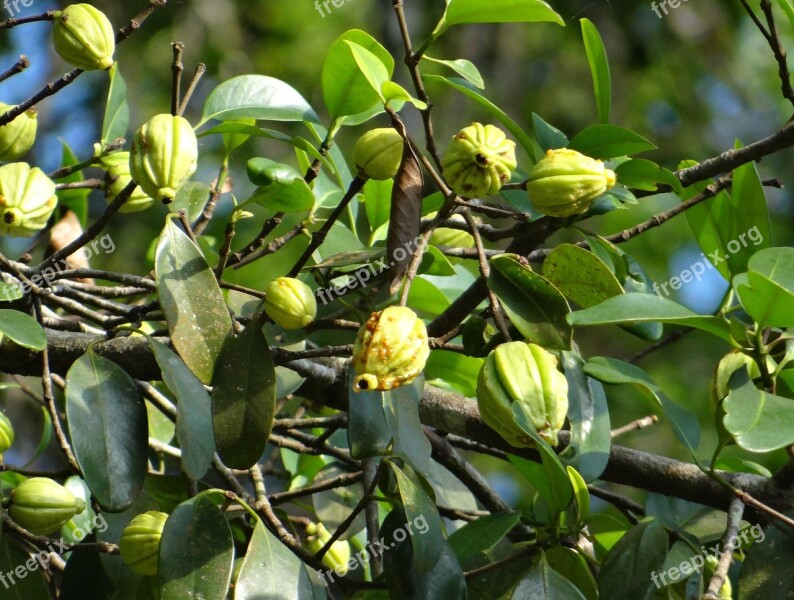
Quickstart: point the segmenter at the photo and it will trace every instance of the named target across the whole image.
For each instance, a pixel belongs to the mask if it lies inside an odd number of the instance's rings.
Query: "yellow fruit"
[[[53,16],[52,39],[57,53],[66,61],[83,70],[108,70],[113,64],[113,56],[115,49],[115,33],[111,23],[102,12],[90,4],[81,3],[67,6],[63,11],[54,11]]]
[[[57,197],[55,193],[55,184],[38,167],[32,168],[26,163],[16,162],[0,166],[0,235],[8,235],[20,237],[32,236],[45,227],[57,204]]]
[[[442,160],[443,176],[456,194],[466,197],[476,197],[496,194],[510,179],[513,170],[517,165],[515,154],[515,142],[508,139],[502,130],[492,125],[484,125],[476,122],[457,133],[453,138]]]
[[[124,529],[119,544],[122,559],[133,572],[153,576],[157,574],[158,566],[160,541],[164,527],[168,518],[168,514],[156,511],[149,511],[134,517]]]
[[[359,172],[359,177],[377,180],[385,180],[395,177],[402,159],[404,140],[394,128],[379,128],[367,132],[358,139],[354,147],[354,160]]]
[[[0,162],[7,162],[16,161],[29,151],[34,144],[37,130],[37,113],[35,109],[31,108],[16,117],[13,121],[0,127]],[[0,103],[0,115],[10,110],[15,106]]]
[[[316,299],[310,287],[298,279],[287,277],[279,277],[272,281],[266,290],[266,299],[264,305],[265,312],[275,323],[286,329],[299,329],[307,326],[315,319],[317,311]]]

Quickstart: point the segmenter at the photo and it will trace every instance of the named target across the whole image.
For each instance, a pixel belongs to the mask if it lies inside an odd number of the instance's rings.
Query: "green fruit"
[[[707,555],[705,561],[706,564],[704,569],[703,578],[705,586],[707,586],[718,564],[718,559],[712,555]],[[726,577],[723,584],[718,591],[720,600],[732,600],[733,596],[732,591],[732,585],[730,579]]]
[[[370,178],[376,180],[386,180],[395,177],[401,163],[404,145],[404,140],[394,128],[379,128],[368,131],[357,140],[354,147],[354,161],[359,171],[358,175],[362,178]]]
[[[586,212],[593,200],[613,187],[616,181],[615,173],[605,167],[602,161],[591,158],[573,150],[564,149],[548,150],[545,157],[538,162],[528,174],[527,189],[529,197],[535,209],[544,214],[555,217],[566,217]]]
[[[32,533],[38,535],[43,535],[51,533],[59,529],[77,514],[82,513],[85,508],[84,500],[75,497],[70,491],[51,479],[42,477],[35,477],[24,481],[11,491],[9,514],[15,522]]]
[[[484,125],[476,122],[463,129],[454,136],[442,160],[443,176],[456,194],[466,197],[476,197],[496,194],[510,179],[513,170],[517,165],[515,154],[515,142],[508,139],[502,130],[492,125]]]
[[[563,425],[568,409],[568,386],[566,378],[557,368],[557,357],[536,344],[522,342],[511,342],[500,345],[488,355],[479,373],[477,389],[477,401],[483,421],[498,433],[510,444],[517,447],[533,445],[531,437],[514,422],[512,404],[517,403],[539,435],[551,445],[556,446],[558,433]]]
[[[164,527],[168,518],[168,514],[156,511],[148,511],[134,517],[123,530],[119,544],[120,551],[122,559],[132,571],[139,574],[153,576],[157,574],[158,566],[160,541]]]
[[[9,162],[17,160],[30,150],[34,143],[37,130],[37,113],[35,109],[31,108],[16,117],[9,123],[0,127],[0,162]],[[14,108],[14,106],[0,103],[0,115]]]
[[[106,169],[105,188],[107,202],[112,202],[132,180],[129,164],[130,152],[120,151],[101,157],[101,165]],[[145,210],[154,204],[154,200],[143,191],[140,186],[136,186],[130,197],[120,208],[120,212],[130,213]]]
[[[358,332],[353,353],[353,364],[356,374],[353,384],[354,391],[387,391],[413,381],[423,370],[429,355],[428,335],[424,324],[410,308],[397,306],[391,306],[379,312],[374,312]]]
[[[0,454],[4,453],[12,446],[14,439],[14,430],[11,422],[5,414],[0,413]]]
[[[62,11],[54,11],[53,16],[52,41],[58,54],[66,61],[83,70],[108,70],[113,64],[113,56],[115,49],[115,34],[111,23],[101,11],[89,4],[82,3],[69,5]]]
[[[322,559],[323,564],[332,569],[340,576],[345,575],[348,571],[351,552],[348,541],[337,540],[331,546],[325,554]],[[307,535],[307,545],[309,550],[313,553],[317,552],[331,539],[331,535],[322,523],[317,524],[311,523],[306,527]]]
[[[166,204],[172,201],[179,187],[191,177],[197,168],[198,150],[197,138],[188,121],[182,117],[168,114],[159,114],[152,118],[135,132],[130,153],[130,172],[133,179],[149,197]]]
[[[316,299],[310,287],[298,279],[286,277],[279,277],[272,281],[266,290],[266,296],[264,307],[266,314],[277,324],[285,329],[299,329],[307,326],[315,319],[317,311]]]
[[[57,203],[57,197],[55,193],[55,184],[38,167],[32,168],[26,163],[16,162],[0,167],[0,235],[10,235],[20,237],[32,236],[45,227]]]

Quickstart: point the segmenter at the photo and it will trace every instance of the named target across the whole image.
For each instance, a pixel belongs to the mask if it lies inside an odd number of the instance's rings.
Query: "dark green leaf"
[[[363,459],[383,455],[391,442],[392,434],[384,414],[384,398],[385,392],[362,391],[358,392],[353,391],[353,380],[356,374],[350,369],[348,379],[348,424],[347,433],[351,456],[357,459]]]
[[[543,553],[541,553],[539,560],[519,584],[511,596],[511,600],[585,600],[585,598],[575,585],[550,567]]]
[[[604,262],[594,254],[578,246],[570,244],[560,244],[553,249],[543,262],[541,274],[553,284],[571,301],[583,308],[589,308],[609,298],[624,293],[620,283]]]
[[[673,173],[651,161],[644,159],[632,159],[624,162],[617,166],[615,170],[617,177],[619,183],[627,187],[649,191],[656,191],[659,184],[665,184],[670,186],[676,191],[680,193],[682,190],[680,183]]]
[[[762,530],[756,524],[751,531],[752,535],[746,537],[756,542],[748,551],[740,573],[738,589],[740,600],[794,600],[794,571],[791,566],[794,555],[794,541],[789,528],[777,526],[773,524]],[[793,516],[789,511],[788,516]]]
[[[101,143],[105,145],[113,143],[119,138],[126,138],[130,120],[130,108],[127,99],[127,87],[124,79],[118,69],[118,63],[115,63],[109,72],[110,76],[110,83],[102,128]]]
[[[30,558],[29,554],[20,547],[14,537],[8,534],[0,532],[0,572],[3,576],[2,583],[2,600],[44,600],[50,598],[49,591],[38,562],[33,559],[37,569],[33,572],[28,572],[24,565]],[[13,573],[20,566],[24,568],[25,577],[20,578]]]
[[[66,413],[69,432],[75,456],[80,466],[87,484],[99,504],[109,511],[121,511],[132,503],[142,488],[147,466],[148,441],[146,407],[135,383],[127,373],[113,362],[98,355],[91,348],[74,362],[66,375]]]
[[[410,384],[399,387],[383,395],[383,412],[392,436],[393,442],[391,453],[405,459],[416,470],[426,477],[431,468],[430,464],[431,446],[424,433],[423,426],[419,418],[419,405],[424,385],[424,378],[420,376]]]
[[[311,497],[312,504],[315,510],[318,520],[323,523],[329,531],[334,531],[349,517],[352,511],[360,502],[364,494],[364,489],[361,483],[355,484],[314,493]],[[320,484],[324,481],[333,479],[348,472],[336,464],[330,464],[322,469],[313,480],[312,484]],[[365,513],[361,511],[350,526],[342,535],[340,539],[346,540],[362,531],[366,527]]]
[[[218,356],[231,331],[231,320],[218,283],[200,250],[175,223],[173,219],[168,218],[156,249],[155,268],[159,300],[167,321],[172,343],[186,364],[202,383],[210,384]]]
[[[604,561],[599,575],[598,586],[601,598],[628,598],[640,600],[648,597],[656,588],[651,578],[653,574],[660,570],[667,554],[668,536],[663,527],[654,521],[646,521],[630,529],[611,550]]]
[[[582,17],[580,21],[585,49],[591,73],[599,119],[602,124],[607,124],[610,118],[611,104],[611,85],[609,65],[606,52],[601,38],[595,25],[588,19]]]
[[[571,141],[569,147],[593,158],[600,159],[605,159],[643,152],[657,148],[654,144],[633,131],[618,126],[601,124],[591,126],[579,132]]]
[[[63,209],[68,209],[75,213],[82,227],[86,228],[88,217],[88,197],[91,190],[83,188],[67,189],[56,190],[59,206]],[[70,167],[80,162],[68,144],[62,140],[62,152],[61,167]],[[78,170],[65,177],[59,178],[57,183],[73,183],[85,180],[85,178],[82,170]]]
[[[550,149],[558,149],[567,147],[569,143],[567,136],[561,131],[548,123],[535,113],[532,114],[533,125],[540,149],[544,152]]]
[[[587,562],[580,553],[573,549],[561,545],[557,545],[545,551],[545,556],[551,568],[576,586],[579,591],[587,600],[598,600],[598,593],[597,584]]]
[[[2,309],[0,312],[0,335],[5,336],[18,345],[35,350],[40,351],[47,347],[47,339],[44,331],[40,324],[32,317],[24,313],[14,310]]]
[[[468,523],[448,536],[447,542],[461,564],[465,564],[471,559],[491,548],[499,542],[520,520],[520,515],[514,511],[507,513],[496,513],[485,516]]]
[[[221,353],[213,382],[212,401],[212,417],[216,445],[226,465],[233,468],[247,469],[257,462],[263,453],[272,427],[276,398],[276,377],[270,349],[261,328],[264,322],[263,313],[259,313],[238,337],[228,339]]]
[[[114,591],[114,587],[105,573],[100,560],[100,554],[92,552],[72,552],[68,559],[63,574],[60,590],[59,600],[105,600]],[[91,581],[91,585],[86,585],[87,581]],[[49,596],[41,596],[42,600]],[[30,600],[38,597],[31,596]]]

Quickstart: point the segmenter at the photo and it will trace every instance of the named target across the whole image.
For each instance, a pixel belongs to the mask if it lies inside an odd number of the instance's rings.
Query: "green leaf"
[[[449,60],[437,59],[429,57],[426,53],[421,59],[427,61],[445,66],[453,70],[460,75],[467,81],[479,89],[484,89],[484,81],[479,71],[474,63],[464,59]]]
[[[58,203],[62,210],[68,209],[74,212],[83,228],[86,228],[88,217],[88,197],[91,191],[90,189],[81,188],[69,189],[68,188],[55,191],[58,198]],[[70,147],[65,141],[61,140],[62,152],[61,167],[70,167],[80,162]],[[67,176],[58,179],[58,183],[73,183],[85,180],[82,169],[74,172]]]
[[[133,379],[115,363],[98,355],[90,349],[73,363],[66,376],[65,402],[69,433],[75,456],[90,490],[101,506],[110,511],[121,511],[133,502],[142,488],[147,466],[148,440],[148,428],[145,404]]]
[[[391,75],[388,68],[380,58],[366,48],[350,40],[344,40],[348,45],[356,63],[361,72],[383,103],[385,101],[381,91],[383,84],[389,81]]]
[[[329,531],[334,531],[349,517],[352,511],[360,502],[364,494],[364,488],[360,482],[350,485],[313,493],[311,499],[318,521],[322,522]],[[330,464],[322,468],[312,480],[312,484],[320,484],[349,472],[336,464]],[[357,534],[366,527],[365,513],[360,511],[349,527],[339,539],[346,540]]]
[[[160,590],[160,600],[225,600],[231,579],[234,556],[233,537],[225,516],[211,500],[204,496],[198,496],[179,505],[168,518],[164,528],[160,544],[158,579]]]
[[[754,321],[763,327],[787,327],[794,326],[794,269],[792,269],[792,260],[794,256],[794,249],[776,247],[762,250],[750,258],[747,273],[734,277],[733,284],[744,308]]]
[[[370,458],[385,454],[391,442],[392,434],[384,413],[384,397],[387,392],[378,392],[368,391],[354,392],[353,381],[355,374],[354,369],[349,369],[348,378],[348,424],[347,431],[349,448],[353,458],[360,459]]]
[[[527,266],[522,265],[516,255],[502,254],[491,259],[492,270],[488,282],[489,287],[497,296],[503,305],[511,321],[527,339],[548,349],[566,350],[570,348],[572,336],[572,329],[566,321],[566,315],[571,311],[563,295],[553,284],[543,277],[535,273]]]
[[[551,568],[576,586],[578,590],[588,600],[598,600],[597,584],[587,562],[580,553],[573,549],[560,545],[556,545],[545,551],[545,556]]]
[[[18,345],[35,350],[40,351],[47,347],[47,339],[44,330],[36,320],[27,314],[14,310],[0,309],[0,335],[6,336]]]
[[[550,149],[560,149],[568,146],[569,142],[568,138],[564,133],[541,118],[540,116],[533,112],[532,117],[533,124],[536,137],[541,150],[545,152]]]
[[[512,594],[511,600],[587,600],[574,584],[550,567],[544,554],[541,552],[539,560],[521,581]]]
[[[447,0],[447,9],[433,32],[434,39],[453,25],[469,23],[504,23],[527,22],[552,22],[564,27],[564,20],[547,3],[541,0],[501,0],[497,5],[485,4],[480,0]]]
[[[742,448],[751,452],[768,452],[794,444],[794,404],[791,399],[779,397],[757,389],[744,370],[734,376],[739,380],[735,388],[732,382],[731,391],[721,404],[725,412],[723,419],[724,426],[733,436],[737,444]]]
[[[436,75],[424,75],[423,79],[427,82],[431,83],[435,82],[447,85],[458,91],[476,102],[491,116],[500,122],[512,135],[534,163],[542,153],[537,143],[526,134],[517,123],[498,107],[472,87],[470,83],[463,79],[455,78],[448,78]]]
[[[461,564],[465,564],[472,559],[496,545],[520,521],[520,514],[516,512],[507,512],[503,513],[493,513],[470,522],[454,532],[448,537],[447,542],[457,557]]]
[[[560,244],[554,248],[544,261],[541,270],[542,275],[553,284],[571,301],[584,308],[589,308],[609,298],[623,293],[623,288],[605,263],[594,254],[578,246],[570,244]]]
[[[319,123],[319,118],[309,104],[293,87],[282,81],[272,77],[252,74],[234,77],[221,83],[211,91],[204,105],[200,122],[195,129],[213,119],[227,121],[249,118],[273,121],[305,121]]]
[[[150,337],[148,341],[162,374],[163,381],[176,398],[178,409],[176,424],[176,436],[182,450],[181,463],[183,471],[193,480],[200,480],[210,467],[215,451],[210,397],[203,385],[176,354],[163,344]]]
[[[673,301],[647,294],[638,294],[634,293],[613,297],[591,308],[570,313],[567,318],[569,323],[574,326],[586,326],[612,324],[626,324],[657,321],[685,326],[708,332],[731,344],[730,325],[726,320],[717,317],[700,315]]]
[[[604,357],[594,357],[587,362],[584,369],[587,374],[605,383],[614,384],[633,384],[662,407],[678,439],[694,453],[700,442],[700,429],[696,414],[688,409],[684,408],[670,400],[644,370],[632,364],[616,359]]]
[[[248,469],[258,461],[263,452],[272,428],[276,398],[276,377],[270,349],[263,333],[264,313],[259,313],[238,337],[228,339],[221,352],[213,381],[212,400],[212,418],[216,445],[225,464],[231,468]]]
[[[569,147],[593,158],[605,159],[635,154],[657,148],[654,144],[631,130],[619,126],[601,124],[591,126],[579,132],[571,141]]]
[[[419,406],[424,384],[424,379],[421,375],[409,385],[401,386],[383,395],[383,411],[386,422],[391,432],[393,443],[391,453],[404,459],[419,473],[425,476],[429,475],[431,468],[430,459],[432,448],[424,433],[423,425],[419,417]]]
[[[755,542],[748,551],[740,572],[738,588],[739,597],[743,600],[768,600],[772,598],[790,600],[794,589],[794,569],[790,568],[794,555],[794,541],[788,529],[771,524],[763,530],[755,529],[759,525],[755,525],[752,531],[752,538]],[[786,514],[791,517],[791,510]]]
[[[345,32],[332,43],[327,52],[323,63],[321,77],[322,81],[323,97],[328,111],[335,121],[338,117],[357,115],[370,110],[379,103],[380,85],[375,90],[360,67],[349,41],[370,52],[385,67],[388,80],[394,71],[394,60],[389,52],[374,38],[363,30],[353,29]]]
[[[599,574],[598,585],[600,597],[607,598],[626,598],[637,599],[646,598],[657,589],[650,577],[662,568],[667,553],[668,543],[668,535],[662,526],[654,521],[646,521],[630,529],[611,550],[604,561]]]
[[[577,352],[562,352],[562,365],[568,384],[568,394],[569,402],[568,417],[570,424],[571,442],[559,456],[565,464],[575,467],[586,481],[593,481],[599,477],[607,466],[611,445],[611,435],[610,418],[604,389],[601,383],[585,375],[583,358]]]
[[[390,217],[391,197],[394,181],[393,179],[383,180],[382,181],[369,179],[364,186],[363,190],[366,214],[372,232],[375,232],[378,228],[387,223]]]
[[[257,520],[234,587],[234,600],[252,600],[270,598],[279,598],[301,600],[313,600],[314,596],[308,574],[301,560],[268,530],[261,521]]]
[[[0,280],[0,302],[11,302],[20,299],[24,296],[23,285],[12,283],[6,283]]]
[[[156,247],[155,267],[158,295],[167,322],[172,344],[186,364],[202,383],[209,384],[220,352],[231,331],[231,320],[218,283],[200,250],[169,217]]]
[[[610,121],[611,101],[611,87],[610,72],[607,55],[601,38],[595,25],[588,19],[582,17],[580,21],[585,49],[593,82],[595,96],[599,119],[602,124],[606,124]]]
[[[794,28],[794,6],[790,0],[777,0],[778,5],[779,5],[786,15],[789,21],[791,27]]]
[[[43,576],[43,572],[38,569],[34,572],[29,572],[24,566],[31,556],[8,533],[0,534],[0,574],[7,575],[13,575],[15,570],[21,566],[24,570],[25,577],[20,578],[15,576],[13,580],[13,585],[8,584],[4,578],[3,600],[33,600],[50,598],[49,588]]]
[[[206,183],[195,181],[188,181],[179,188],[174,199],[168,206],[169,213],[178,214],[181,210],[185,210],[189,222],[193,223],[202,213],[211,192],[210,186]]]
[[[279,163],[263,157],[254,157],[247,162],[247,170],[248,176],[252,183],[260,186],[248,202],[259,204],[273,211],[280,212],[303,212],[311,210],[316,202],[313,192],[300,173],[290,165]]]
[[[615,170],[618,182],[626,187],[655,192],[660,184],[668,185],[675,191],[680,194],[683,190],[679,181],[671,171],[663,168],[651,161],[644,159],[630,159],[617,166]]]
[[[384,103],[393,107],[395,111],[400,111],[405,102],[409,102],[415,106],[418,110],[426,110],[428,107],[426,103],[413,97],[407,90],[395,82],[391,81],[384,81],[381,85],[380,90]]]
[[[457,272],[447,257],[439,249],[434,246],[427,246],[421,262],[418,273],[422,275],[428,275],[446,277],[456,276]]]
[[[429,572],[438,562],[441,557],[442,549],[446,544],[442,536],[442,524],[434,500],[429,497],[413,473],[409,474],[390,460],[388,463],[395,475],[404,510],[408,521],[414,523],[421,520],[425,522],[427,529],[425,533],[411,532],[411,544],[413,551],[414,564],[419,572]]]
[[[118,63],[114,63],[109,72],[110,83],[102,128],[101,141],[102,146],[115,142],[119,138],[126,138],[130,120],[130,109],[127,99],[127,88],[126,83],[118,69]]]
[[[460,393],[467,397],[472,398],[476,396],[477,378],[484,359],[468,356],[462,353],[443,350],[433,350],[430,354],[424,373],[428,383],[450,391]]]

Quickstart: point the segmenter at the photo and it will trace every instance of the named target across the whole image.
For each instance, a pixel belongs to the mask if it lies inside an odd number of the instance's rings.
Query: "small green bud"
[[[131,148],[129,169],[133,179],[149,197],[166,204],[170,203],[176,195],[178,188],[192,176],[197,167],[198,151],[197,138],[188,121],[182,117],[168,114],[158,114],[136,131]]]
[[[67,6],[63,11],[54,11],[53,16],[52,41],[58,54],[67,62],[83,70],[108,70],[113,64],[113,56],[115,49],[115,34],[111,23],[102,11],[89,4],[81,3]]]
[[[16,117],[9,123],[0,127],[0,162],[7,162],[16,161],[29,151],[34,144],[37,130],[37,111],[31,108]],[[14,108],[14,106],[0,103],[0,115]]]
[[[401,163],[404,145],[404,140],[395,129],[390,127],[370,130],[359,137],[354,147],[354,161],[359,171],[359,177],[377,180],[386,180],[395,177]]]
[[[55,184],[38,167],[32,168],[26,163],[18,162],[0,166],[0,235],[9,235],[19,237],[30,237],[45,227],[57,204],[57,197],[55,193]]]
[[[51,479],[42,477],[35,477],[24,481],[11,491],[9,514],[15,522],[32,533],[38,535],[44,535],[49,534],[59,529],[77,514],[82,513],[85,508],[84,500],[75,497],[70,491]]]
[[[564,149],[548,150],[545,157],[538,162],[528,174],[527,191],[533,206],[541,213],[555,217],[566,217],[586,212],[593,200],[614,186],[616,179],[615,173],[605,167],[602,161],[593,159],[574,150]]]
[[[557,368],[557,358],[539,345],[523,342],[511,342],[500,345],[488,355],[479,373],[477,388],[477,401],[483,421],[498,433],[513,446],[532,446],[532,440],[513,420],[512,404],[517,402],[541,437],[554,447],[557,443],[557,434],[563,425],[568,409],[568,386],[566,378]]]
[[[168,514],[156,511],[148,511],[134,517],[123,530],[119,544],[120,551],[122,559],[132,571],[139,574],[152,576],[156,575],[158,570],[159,550],[162,533],[168,518]]]
[[[279,277],[272,281],[266,290],[266,299],[264,305],[265,312],[274,322],[285,329],[299,329],[307,326],[315,319],[317,311],[316,299],[310,287],[298,279],[286,277]]]
[[[348,566],[351,554],[348,541],[336,540],[324,555],[322,561],[325,565],[336,572],[341,576],[345,575],[348,571]],[[313,553],[317,552],[331,539],[331,535],[322,523],[316,524],[311,522],[306,528],[308,536],[307,541],[308,549]]]
[[[353,364],[356,374],[353,384],[354,391],[387,391],[411,382],[422,372],[429,356],[429,345],[427,331],[423,322],[409,307],[391,306],[382,311],[373,313],[365,324],[358,331],[353,353]]]
[[[510,179],[513,170],[517,165],[515,154],[515,142],[508,139],[502,130],[492,125],[484,125],[476,122],[459,131],[453,138],[442,160],[443,176],[454,192],[462,197],[476,197],[496,194]]]

